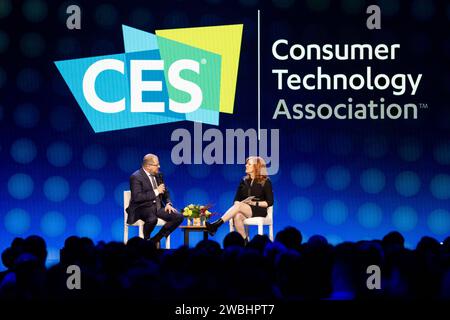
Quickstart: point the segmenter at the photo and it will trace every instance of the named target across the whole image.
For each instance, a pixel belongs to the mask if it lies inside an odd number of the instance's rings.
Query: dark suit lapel
[[[141,181],[142,181],[147,184],[150,189],[154,189],[153,188],[151,184],[150,180],[145,171],[141,168],[139,171],[141,176]]]

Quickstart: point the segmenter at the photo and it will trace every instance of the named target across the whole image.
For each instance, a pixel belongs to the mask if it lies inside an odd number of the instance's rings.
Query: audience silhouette
[[[267,236],[256,235],[246,246],[239,233],[231,232],[224,238],[223,249],[213,240],[201,240],[194,248],[182,247],[170,250],[157,250],[154,244],[137,237],[130,239],[126,245],[118,242],[100,242],[96,244],[89,238],[73,236],[67,238],[60,252],[60,262],[46,269],[47,250],[45,240],[38,236],[31,236],[25,239],[17,238],[2,252],[1,259],[7,270],[0,273],[0,300],[77,299],[128,299],[137,297],[154,301],[199,300],[238,299],[242,301],[257,301],[263,299],[285,301],[309,300],[384,299],[450,299],[450,236],[440,244],[436,239],[426,236],[421,239],[414,250],[406,249],[404,238],[398,231],[391,232],[380,240],[345,242],[332,246],[323,236],[314,235],[304,244],[301,232],[292,226],[279,231],[273,244]],[[70,291],[67,286],[67,268],[72,265],[80,267],[82,289]],[[378,265],[381,271],[381,290],[369,290],[366,283],[368,276],[367,267],[371,265]]]

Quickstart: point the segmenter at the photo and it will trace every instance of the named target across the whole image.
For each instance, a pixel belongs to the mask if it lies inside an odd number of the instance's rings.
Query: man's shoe
[[[168,231],[162,228],[161,228],[159,232],[153,237],[151,239],[155,244],[155,245],[161,241],[163,239],[161,238],[167,237]]]
[[[149,241],[153,244],[154,244],[156,249],[160,249],[160,241],[158,240],[156,240],[152,238],[147,241]]]

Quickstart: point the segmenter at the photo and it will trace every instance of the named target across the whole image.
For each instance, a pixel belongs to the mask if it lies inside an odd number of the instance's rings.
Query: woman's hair
[[[255,175],[255,181],[259,183],[264,184],[268,177],[266,165],[265,161],[262,157],[256,156],[251,156],[247,158],[245,163],[246,163],[251,160],[255,161],[254,162],[253,167],[254,165]],[[250,175],[247,174],[246,178],[250,178]]]

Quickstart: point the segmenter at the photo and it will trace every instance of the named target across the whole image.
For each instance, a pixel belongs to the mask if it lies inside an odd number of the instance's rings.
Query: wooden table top
[[[206,230],[206,227],[204,226],[199,226],[187,225],[183,225],[178,227],[182,229],[197,230]]]

